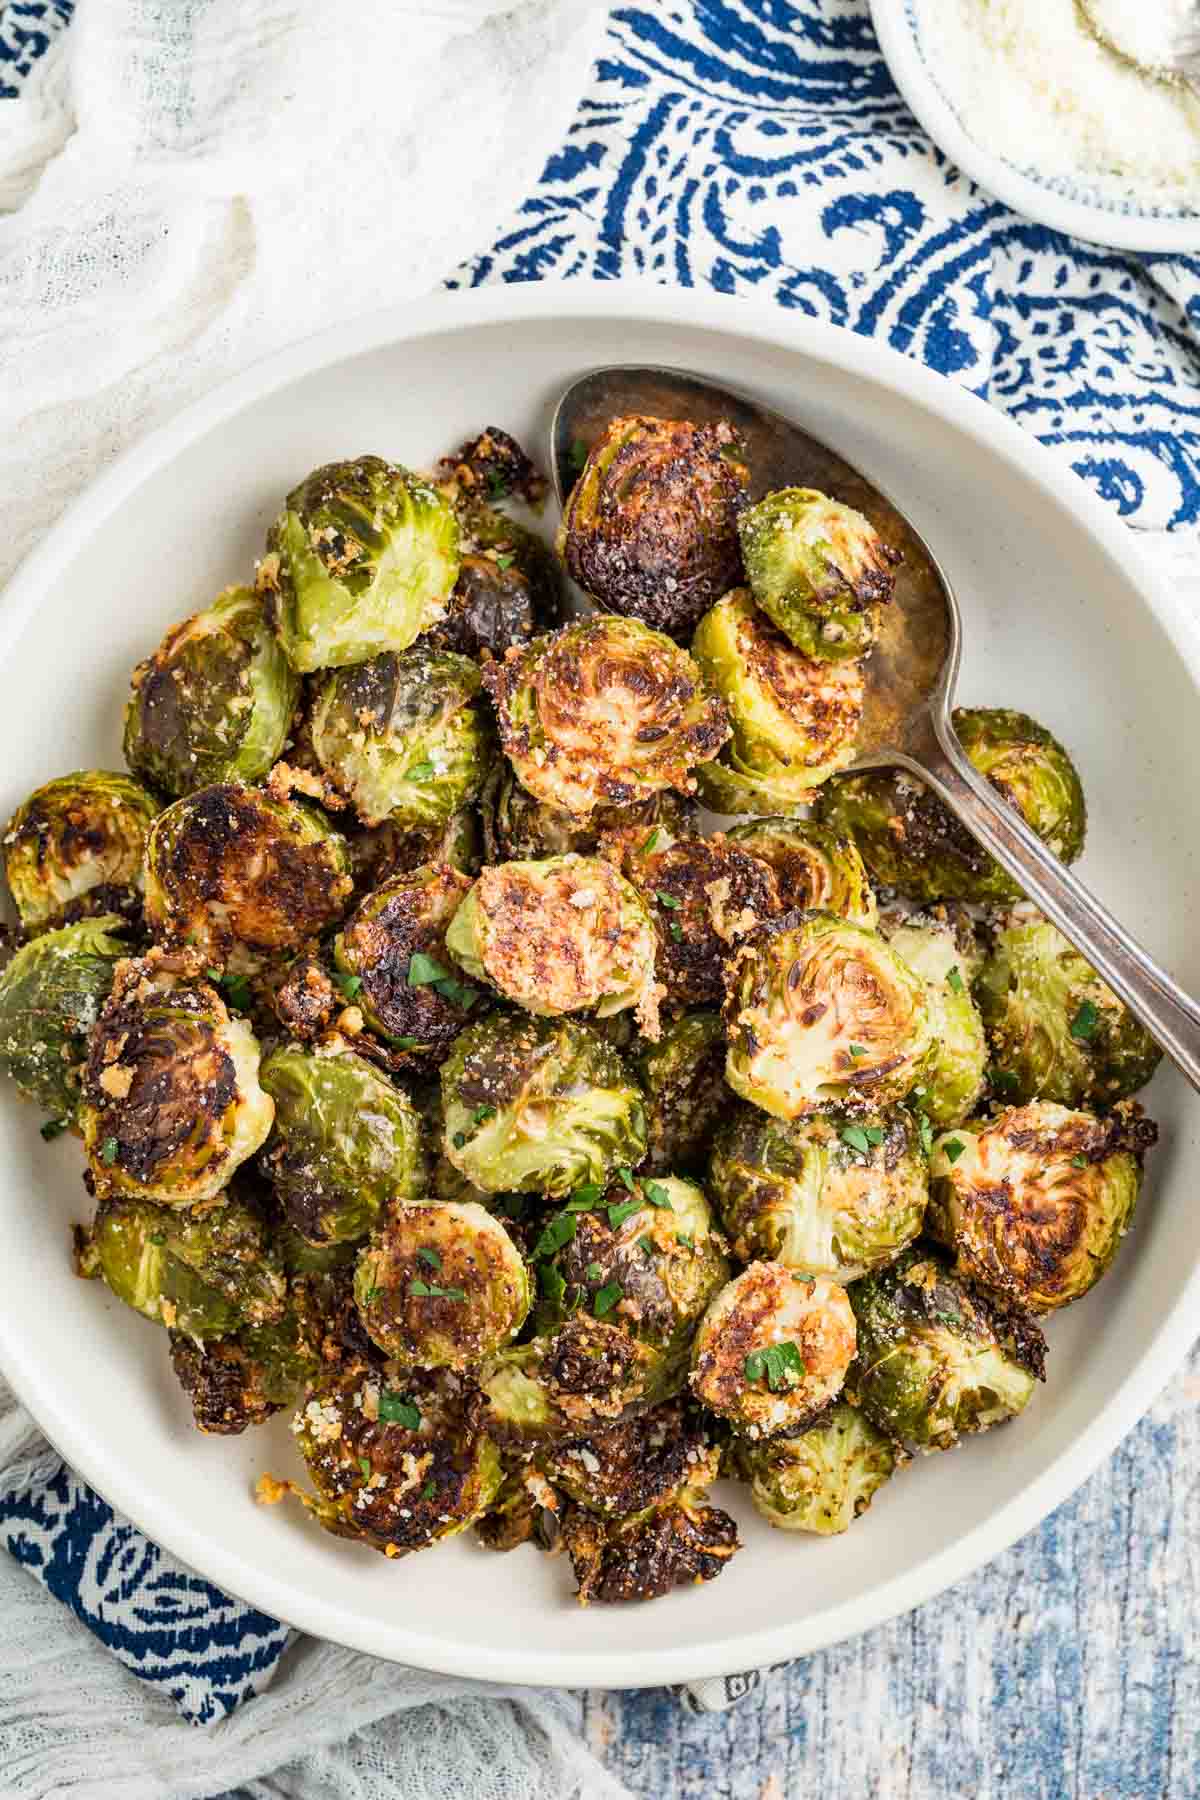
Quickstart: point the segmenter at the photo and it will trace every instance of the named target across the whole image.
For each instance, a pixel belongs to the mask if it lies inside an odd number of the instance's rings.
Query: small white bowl
[[[1200,249],[1200,213],[1145,207],[1126,197],[1113,196],[1085,180],[1045,174],[993,153],[969,135],[950,95],[940,85],[935,47],[922,40],[921,0],[870,0],[872,21],[884,57],[900,92],[931,139],[967,176],[1019,214],[1062,233],[1116,249],[1136,251],[1194,252]]]

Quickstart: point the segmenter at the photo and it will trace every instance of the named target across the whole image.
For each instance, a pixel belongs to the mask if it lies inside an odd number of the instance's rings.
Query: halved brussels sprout
[[[1056,1309],[1084,1295],[1109,1268],[1131,1223],[1140,1188],[1144,1153],[1157,1137],[1156,1128],[1129,1102],[1104,1119],[1047,1101],[1037,1101],[945,1134],[934,1145],[931,1167],[933,1183],[930,1232],[957,1253],[957,1269],[986,1288],[1036,1313]]]
[[[685,642],[701,614],[742,575],[736,520],[745,500],[748,475],[741,446],[730,424],[703,425],[643,416],[614,418],[590,453],[565,505],[557,546],[571,576],[609,612],[632,616]]]
[[[758,604],[806,656],[830,661],[861,657],[869,650],[877,634],[882,607],[892,600],[895,582],[893,567],[901,559],[859,512],[812,488],[786,488],[772,493],[745,511],[738,524],[747,580]]]
[[[561,1198],[585,1183],[604,1181],[616,1166],[638,1164],[647,1144],[642,1092],[618,1053],[573,1019],[492,1016],[467,1028],[456,1041],[441,1071],[446,1156],[476,1186],[491,1192],[536,1191]]]
[[[475,1526],[476,1539],[484,1549],[499,1553],[507,1553],[529,1542],[548,1552],[556,1546],[560,1530],[559,1520],[560,1496],[534,1465],[524,1464],[507,1474],[492,1504]]]
[[[725,1044],[723,1022],[715,1011],[696,1011],[667,1022],[657,1043],[645,1045],[635,1060],[635,1070],[645,1092],[648,1149],[642,1167],[649,1174],[703,1169],[713,1132],[729,1101],[724,1081]]]
[[[627,1416],[630,1410],[666,1397],[660,1387],[663,1359],[650,1347],[615,1323],[578,1314],[553,1330],[501,1352],[479,1382],[485,1402],[486,1429],[504,1446],[525,1449],[577,1437]]]
[[[317,688],[312,718],[313,744],[322,766],[335,786],[352,802],[360,818],[370,827],[388,819],[405,826],[429,828],[444,824],[479,793],[494,758],[495,742],[476,664],[453,653],[414,650],[402,655],[386,654],[360,665],[326,675]]]
[[[230,1014],[216,989],[203,979],[204,958],[193,952],[166,953],[153,948],[146,957],[118,963],[112,990],[92,1034],[79,1114],[94,1192],[99,1197],[128,1194],[180,1207],[214,1199],[227,1185],[235,1169],[260,1148],[270,1131],[275,1105],[259,1084],[259,1047],[246,1021]]]
[[[692,1182],[671,1176],[611,1187],[599,1191],[597,1183],[577,1191],[564,1210],[549,1220],[533,1249],[541,1291],[537,1322],[544,1330],[576,1312],[607,1318],[651,1348],[659,1362],[653,1385],[660,1396],[674,1393],[683,1383],[689,1347],[700,1317],[731,1274],[725,1245],[702,1189]]]
[[[841,1400],[811,1427],[795,1436],[755,1443],[737,1439],[731,1455],[735,1472],[750,1485],[753,1507],[771,1524],[785,1530],[840,1535],[869,1508],[876,1493],[909,1458],[903,1448],[874,1425],[862,1411]]]
[[[497,501],[510,497],[521,500],[534,511],[541,511],[550,484],[518,441],[502,428],[491,425],[439,461],[437,473],[443,488],[461,508],[482,497]]]
[[[483,1514],[494,1499],[504,1477],[499,1452],[478,1421],[469,1395],[453,1376],[431,1377],[388,1365],[381,1370],[354,1364],[325,1371],[297,1411],[292,1428],[317,1494],[311,1497],[290,1483],[266,1477],[259,1484],[259,1499],[270,1504],[293,1492],[325,1530],[362,1543],[394,1558],[458,1534]]]
[[[780,1118],[797,1118],[819,1110],[878,1110],[905,1098],[924,1078],[935,1043],[927,993],[923,982],[878,935],[825,912],[790,913],[748,938],[737,950],[727,970],[726,1019],[729,1039],[725,1079],[737,1094]]]
[[[362,901],[335,941],[335,960],[353,988],[353,997],[369,1026],[388,1041],[420,1058],[440,1061],[483,996],[463,981],[447,953],[447,930],[471,888],[470,879],[443,863],[393,875]]]
[[[740,1545],[735,1520],[723,1510],[706,1504],[702,1495],[689,1487],[667,1502],[623,1518],[607,1519],[573,1506],[568,1509],[561,1537],[571,1559],[580,1604],[637,1602],[658,1598],[678,1585],[693,1586],[719,1576]]]
[[[479,500],[460,500],[456,507],[460,527],[461,551],[459,574],[443,618],[422,635],[421,645],[477,658],[484,651],[501,658],[512,645],[529,641],[537,632],[549,630],[560,621],[562,586],[558,563],[543,541],[495,508]]]
[[[321,1359],[307,1341],[295,1314],[289,1312],[276,1324],[245,1328],[233,1335],[198,1340],[176,1330],[170,1334],[171,1360],[175,1375],[188,1398],[196,1427],[207,1434],[234,1435],[263,1422],[286,1406],[293,1405],[304,1388],[317,1376]]]
[[[768,1258],[802,1273],[828,1275],[844,1285],[894,1259],[920,1232],[928,1199],[928,1166],[916,1123],[905,1108],[852,1120],[818,1115],[790,1121],[771,1118],[755,1107],[739,1105],[716,1134],[710,1167],[709,1188],[740,1261]]]
[[[905,770],[877,770],[837,779],[824,789],[817,802],[821,821],[853,837],[874,880],[920,902],[954,899],[979,904],[1009,904],[1021,898],[1017,885],[921,782]],[[1087,809],[1079,778],[1063,745],[1027,715],[1008,709],[956,709],[953,724],[970,760],[1062,862],[1070,864],[1083,852]]]
[[[90,919],[43,933],[20,948],[0,973],[0,1068],[26,1097],[67,1123],[74,1121],[80,1098],[80,1073],[87,1054],[88,1037],[110,992],[116,965],[129,952],[112,932],[121,930],[121,922],[112,916]]]
[[[826,1278],[801,1275],[777,1262],[757,1260],[718,1292],[700,1323],[693,1341],[690,1384],[701,1404],[728,1421],[735,1432],[755,1439],[807,1426],[840,1393],[856,1348],[855,1317],[845,1288]]]
[[[854,760],[866,686],[861,666],[853,662],[835,664],[813,660],[799,651],[756,606],[747,589],[735,589],[708,612],[697,627],[691,650],[711,690],[725,702],[732,722],[732,737],[717,759],[704,765],[698,774],[704,803],[722,813],[789,809],[810,800],[812,790]]]
[[[318,468],[289,494],[270,532],[257,580],[270,621],[292,666],[302,672],[363,662],[385,651],[401,652],[441,617],[459,572],[459,528],[453,509],[431,485],[406,470],[371,455]]]
[[[659,989],[655,977],[656,934],[651,914],[636,889],[601,858],[567,855],[538,861],[510,862],[484,869],[449,923],[445,946],[473,979],[486,981],[529,1013],[550,1017],[587,1010],[604,1017],[632,1008],[646,1037],[657,1038]]]
[[[975,989],[1005,1097],[1021,1102],[1040,1097],[1074,1107],[1089,1102],[1107,1106],[1133,1094],[1151,1079],[1163,1052],[1068,940],[1027,902],[995,923],[991,952]]]
[[[309,1241],[318,1244],[362,1239],[373,1226],[385,1201],[394,1195],[414,1199],[421,1189],[423,1170],[418,1116],[404,1094],[355,1052],[327,1045],[314,1050],[281,1046],[263,1060],[259,1081],[275,1103],[274,1132],[260,1164],[273,1184],[286,1218]]]
[[[529,1312],[532,1297],[526,1262],[502,1223],[476,1203],[410,1204],[397,1199],[385,1206],[368,1243],[359,1254],[355,1277],[356,1302],[369,1336],[390,1356],[406,1366],[475,1371],[512,1342]]]
[[[778,912],[777,892],[771,872],[758,860],[717,832],[707,837],[674,834],[664,823],[647,833],[629,828],[606,836],[602,849],[645,899],[658,932],[656,974],[665,992],[665,1004],[672,1009],[709,1005],[723,998],[725,968],[734,944]]]
[[[556,1489],[587,1511],[611,1518],[625,1518],[681,1497],[686,1489],[697,1497],[718,1477],[720,1457],[710,1426],[685,1398],[677,1397],[651,1407],[623,1421],[591,1431],[586,1435],[552,1447],[544,1461],[545,1475]]]
[[[212,783],[234,780],[253,782],[265,776],[282,754],[300,695],[300,682],[269,627],[260,596],[251,589],[237,586],[225,589],[209,608],[172,627],[154,654],[135,668],[124,723],[124,755],[133,773],[175,798]]]
[[[156,819],[147,848],[145,911],[151,930],[169,943],[199,946],[213,962],[222,963],[237,949],[265,952],[298,950],[344,914],[353,890],[345,842],[316,809],[295,800],[280,800],[260,789],[230,783],[205,787],[174,802]]]
[[[574,852],[585,854],[596,850],[605,834],[625,830],[640,831],[644,839],[659,825],[674,836],[690,830],[695,804],[671,789],[661,789],[642,801],[625,805],[600,805],[584,821],[550,802],[535,799],[520,783],[507,759],[501,758],[490,775],[480,802],[488,863],[535,859]]]
[[[978,1104],[987,1082],[988,1047],[980,1014],[971,994],[971,984],[981,964],[969,921],[917,914],[907,918],[884,916],[879,929],[896,954],[925,982],[936,1046],[913,1101],[934,1127],[941,1129],[964,1121]]]
[[[137,918],[143,887],[143,864],[150,828],[159,809],[157,802],[129,776],[105,771],[82,771],[50,781],[35,791],[13,814],[4,836],[5,875],[24,930],[28,935],[96,913]]]
[[[989,1300],[955,1275],[943,1254],[920,1246],[909,1249],[895,1264],[854,1284],[849,1291],[858,1326],[858,1355],[847,1379],[847,1395],[884,1433],[928,1451],[951,1449],[964,1434],[980,1432],[1021,1412],[1032,1396],[1037,1381],[1044,1379],[1045,1339],[1031,1316]]]
[[[313,954],[301,954],[284,963],[275,964],[269,967],[259,985],[260,996],[281,1026],[288,1040],[294,1042],[311,1042],[323,1036],[331,1027],[344,1002],[342,992],[337,988],[319,957]]]
[[[664,788],[695,791],[694,766],[714,757],[730,733],[724,704],[706,693],[698,667],[686,651],[635,619],[598,615],[568,625],[484,668],[483,678],[498,714],[501,743],[522,785],[537,798],[585,819],[600,805],[637,803]]]
[[[726,841],[768,865],[774,875],[779,898],[778,911],[796,908],[817,909],[835,914],[863,927],[876,926],[878,906],[864,863],[852,839],[811,821],[787,817],[764,817],[731,827]]]
[[[287,1290],[281,1261],[269,1238],[261,1211],[234,1190],[214,1204],[184,1211],[125,1196],[102,1201],[80,1256],[81,1271],[98,1273],[112,1293],[132,1310],[196,1340],[226,1335],[244,1325],[263,1326],[283,1317]]]

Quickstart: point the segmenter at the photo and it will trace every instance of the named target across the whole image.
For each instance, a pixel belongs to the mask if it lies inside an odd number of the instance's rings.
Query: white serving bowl
[[[965,615],[964,701],[1025,707],[1063,737],[1080,764],[1092,807],[1085,876],[1184,984],[1200,990],[1200,838],[1191,770],[1200,754],[1199,657],[1159,610],[1124,530],[1080,482],[1016,426],[970,395],[889,349],[756,303],[628,284],[570,282],[447,295],[347,324],[262,363],[186,411],[124,456],[64,517],[13,582],[0,613],[0,806],[8,810],[44,778],[85,765],[120,766],[120,711],[130,669],[169,625],[250,571],[281,495],[314,464],[369,450],[419,464],[494,422],[540,450],[555,399],[569,379],[597,363],[635,360],[689,367],[756,393],[844,451],[909,511],[956,585]],[[1200,1315],[1200,1208],[1194,1203],[1200,1109],[1180,1077],[1163,1071],[1148,1096],[1163,1129],[1135,1230],[1101,1288],[1051,1323],[1050,1380],[1018,1423],[904,1472],[844,1538],[828,1540],[772,1532],[731,1489],[747,1546],[718,1581],[638,1608],[576,1608],[566,1565],[526,1551],[490,1556],[469,1537],[396,1563],[322,1533],[293,1505],[262,1509],[250,1497],[259,1472],[298,1472],[285,1420],[229,1441],[196,1434],[170,1370],[164,1334],[70,1271],[68,1226],[87,1212],[76,1141],[42,1144],[35,1109],[0,1094],[0,1229],[4,1266],[0,1365],[48,1435],[88,1481],[155,1539],[214,1582],[307,1631],[426,1668],[512,1682],[635,1686],[699,1677],[792,1657],[870,1627],[932,1596],[1028,1531],[1095,1469],[1150,1402],[1185,1353]]]
[[[955,96],[941,84],[936,43],[927,42],[922,27],[922,0],[870,0],[872,22],[883,54],[899,91],[931,139],[959,169],[1015,212],[1052,229],[1094,243],[1122,250],[1192,252],[1200,248],[1200,212],[1152,208],[1132,199],[1112,195],[1086,179],[1044,174],[1025,164],[996,154],[973,138],[958,111]],[[1019,124],[1014,122],[1013,150],[1019,155],[1021,142]]]

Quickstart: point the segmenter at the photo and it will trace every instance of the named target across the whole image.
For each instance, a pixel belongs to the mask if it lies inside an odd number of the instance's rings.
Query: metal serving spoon
[[[1077,948],[1156,1039],[1196,1089],[1200,1089],[1200,1009],[1026,825],[968,760],[952,728],[951,709],[960,662],[961,620],[953,590],[922,537],[886,496],[847,461],[792,422],[752,400],[684,370],[617,365],[592,371],[569,386],[558,404],[551,427],[551,464],[560,504],[578,476],[578,446],[594,444],[611,418],[637,413],[704,423],[729,420],[746,445],[752,499],[783,486],[812,486],[863,512],[887,542],[904,552],[893,603],[885,608],[881,634],[866,664],[867,690],[855,770],[898,765],[918,775]]]
[[[1099,42],[1142,73],[1154,79],[1181,82],[1200,92],[1200,3],[1189,8],[1189,16],[1174,27],[1164,57],[1150,62],[1146,58],[1135,33],[1126,34],[1107,17],[1102,0],[1075,0],[1078,12],[1087,28]]]

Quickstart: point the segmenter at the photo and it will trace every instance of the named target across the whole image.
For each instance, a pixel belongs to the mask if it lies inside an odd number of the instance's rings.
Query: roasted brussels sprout
[[[772,1118],[755,1107],[739,1105],[718,1131],[710,1164],[709,1189],[740,1261],[768,1258],[802,1273],[829,1275],[844,1285],[893,1260],[920,1232],[928,1199],[928,1170],[916,1123],[904,1108],[855,1120],[817,1115],[791,1121]]]
[[[459,527],[452,507],[432,486],[407,471],[372,455],[318,468],[287,496],[283,509],[270,530],[258,580],[270,621],[292,666],[302,672],[363,662],[383,652],[401,652],[441,616],[459,573]]]
[[[472,886],[469,879],[444,863],[394,875],[361,902],[335,941],[335,958],[367,1023],[378,1035],[418,1057],[439,1062],[483,996],[462,979],[447,955],[446,932]]]
[[[714,757],[730,733],[724,704],[707,694],[693,659],[667,637],[634,619],[596,616],[575,622],[486,667],[482,676],[496,706],[502,744],[522,785],[537,798],[585,819],[600,805],[640,802],[662,788],[695,791],[694,766]]]
[[[604,1519],[575,1506],[568,1509],[561,1536],[572,1563],[580,1604],[638,1602],[660,1597],[678,1585],[696,1585],[719,1576],[740,1545],[733,1517],[687,1490],[666,1504],[618,1520]]]
[[[118,963],[110,996],[93,1032],[83,1079],[80,1118],[92,1183],[98,1197],[129,1194],[179,1207],[214,1199],[227,1185],[235,1169],[261,1147],[271,1127],[275,1105],[259,1084],[259,1047],[246,1021],[230,1014],[216,989],[203,979],[204,958],[194,952],[167,953],[153,948],[146,957]]]
[[[661,1039],[642,1048],[633,1065],[644,1090],[647,1125],[647,1152],[642,1167],[645,1173],[662,1174],[675,1170],[687,1172],[703,1169],[712,1135],[729,1099],[724,1081],[725,1044],[722,1018],[714,1011],[698,1011],[685,1014],[665,1025]]]
[[[607,836],[602,849],[646,900],[658,933],[656,971],[668,1010],[716,1004],[724,994],[724,971],[734,944],[779,911],[773,875],[758,859],[732,844],[721,834],[675,836],[665,824],[646,834],[628,829]]]
[[[161,1206],[127,1196],[102,1201],[81,1254],[81,1269],[99,1274],[112,1293],[130,1308],[193,1339],[219,1337],[244,1325],[261,1326],[281,1318],[285,1310],[285,1281],[281,1261],[270,1243],[261,1211],[233,1190],[215,1204],[186,1210]]]
[[[969,921],[916,914],[906,919],[886,917],[879,928],[891,947],[925,983],[935,1043],[932,1056],[913,1101],[938,1130],[965,1120],[980,1101],[986,1081],[988,1048],[979,1011],[971,995],[971,985],[981,962]]]
[[[170,1334],[171,1360],[175,1374],[189,1401],[196,1427],[207,1434],[236,1435],[294,1403],[302,1389],[317,1376],[319,1357],[308,1347],[294,1317],[288,1316],[278,1324],[245,1329],[234,1335],[198,1340],[176,1330]]]
[[[952,899],[976,903],[1012,903],[1021,897],[1015,883],[917,777],[897,768],[843,777],[826,786],[816,803],[822,822],[853,837],[874,880],[921,902]],[[1025,714],[1008,709],[958,709],[953,716],[954,727],[970,760],[1063,863],[1073,863],[1083,851],[1086,823],[1085,801],[1079,778],[1066,751],[1051,734]]]
[[[694,1337],[690,1378],[692,1390],[704,1406],[729,1422],[734,1431],[755,1439],[806,1426],[839,1394],[856,1348],[855,1318],[845,1288],[827,1278],[802,1275],[776,1261],[756,1261],[728,1283],[712,1301]]]
[[[528,860],[575,852],[585,854],[596,850],[605,834],[629,829],[646,838],[657,826],[676,836],[690,829],[696,805],[671,789],[660,789],[646,800],[626,805],[601,805],[584,821],[552,803],[537,800],[519,783],[507,759],[501,758],[490,775],[480,802],[488,863]]]
[[[414,828],[389,819],[372,828],[352,827],[347,837],[357,893],[370,893],[390,877],[436,864],[445,864],[469,877],[477,873],[482,861],[482,835],[479,816],[473,807],[466,807],[452,814],[442,825]]]
[[[467,1028],[456,1041],[441,1074],[447,1158],[476,1186],[490,1192],[537,1191],[560,1198],[586,1183],[603,1181],[618,1165],[636,1166],[645,1150],[646,1130],[642,1093],[619,1054],[575,1020],[492,1015]]]
[[[882,1432],[927,1451],[953,1448],[962,1435],[981,1431],[1021,1412],[1044,1374],[1045,1341],[1032,1316],[989,1300],[956,1276],[941,1253],[916,1245],[891,1266],[853,1285],[849,1291],[858,1327],[858,1355],[847,1379],[847,1398],[859,1405]]]
[[[797,1118],[818,1110],[877,1111],[905,1098],[925,1075],[935,1042],[925,985],[876,933],[850,924],[827,912],[788,913],[742,943],[727,969],[726,1019],[729,1037],[725,1079],[737,1094],[780,1118]]]
[[[891,601],[894,589],[893,566],[901,560],[860,513],[818,491],[806,488],[787,488],[773,492],[743,513],[738,526],[747,580],[758,604],[806,656],[830,661],[861,657],[870,649],[877,633],[882,607]]]
[[[80,1098],[80,1072],[87,1053],[87,1040],[112,986],[114,969],[128,950],[113,933],[122,927],[116,917],[99,917],[45,932],[19,949],[0,974],[0,1068],[25,1096],[63,1122],[73,1123]]]
[[[748,473],[736,434],[726,422],[708,425],[630,415],[612,420],[591,452],[565,504],[558,545],[569,574],[609,612],[630,616],[685,642],[702,613],[741,578],[737,523],[746,495]]]
[[[578,1191],[564,1210],[548,1221],[532,1252],[539,1265],[539,1325],[547,1329],[577,1311],[610,1319],[654,1351],[658,1364],[654,1379],[655,1392],[665,1396],[678,1390],[684,1380],[688,1350],[698,1321],[731,1274],[724,1243],[702,1189],[691,1181],[669,1177],[613,1186],[604,1191],[594,1184]]]
[[[1061,932],[1026,902],[996,922],[990,955],[975,989],[1005,1097],[1021,1102],[1043,1097],[1072,1107],[1089,1102],[1107,1106],[1133,1094],[1151,1079],[1163,1052]]]
[[[317,1495],[267,1477],[259,1483],[259,1499],[270,1504],[293,1492],[327,1531],[358,1541],[391,1557],[418,1550],[467,1528],[493,1501],[504,1476],[498,1451],[477,1420],[469,1395],[453,1375],[430,1378],[415,1370],[336,1365],[322,1375],[296,1413],[294,1430]]]
[[[627,1416],[631,1410],[666,1397],[660,1387],[664,1361],[651,1347],[610,1321],[577,1314],[555,1329],[501,1352],[480,1382],[485,1404],[486,1429],[501,1444],[515,1449],[537,1447],[580,1436]]]
[[[497,501],[511,496],[522,500],[535,511],[541,509],[550,484],[515,438],[501,428],[489,425],[476,437],[468,440],[438,463],[438,476],[461,506],[482,498]]]
[[[577,1506],[609,1518],[623,1518],[668,1503],[690,1489],[696,1496],[709,1487],[719,1474],[720,1451],[713,1442],[712,1432],[696,1408],[678,1396],[621,1421],[552,1447],[543,1462],[547,1479]]]
[[[136,918],[140,912],[146,842],[159,806],[148,793],[126,775],[102,771],[82,771],[48,782],[34,792],[13,815],[4,836],[5,875],[24,930],[28,935],[90,915],[105,914]]]
[[[290,1224],[316,1245],[361,1239],[373,1226],[385,1201],[392,1197],[415,1198],[423,1184],[419,1118],[405,1095],[354,1051],[324,1045],[314,1050],[281,1046],[263,1060],[259,1081],[275,1103],[274,1132],[261,1161]]]
[[[764,862],[774,874],[778,895],[778,912],[798,908],[823,910],[844,918],[854,924],[873,928],[877,921],[877,904],[864,863],[852,839],[813,822],[789,817],[764,817],[731,827],[726,842]]]
[[[153,655],[135,668],[124,724],[124,755],[132,772],[171,797],[180,797],[200,787],[223,781],[255,782],[266,775],[283,752],[300,693],[300,682],[269,627],[260,596],[247,587],[230,587],[211,606],[172,628]]]
[[[355,1274],[355,1298],[368,1334],[387,1354],[406,1366],[474,1370],[510,1344],[523,1324],[532,1302],[526,1262],[502,1223],[476,1203],[413,1204],[395,1200],[384,1208],[368,1243],[360,1253]]]
[[[637,890],[604,859],[569,854],[540,861],[510,862],[484,869],[449,923],[446,947],[472,978],[486,981],[529,1013],[550,1017],[587,1010],[603,1017],[632,1008],[646,1037],[657,1038],[659,989],[655,977],[656,934],[653,919]]]
[[[745,588],[732,591],[705,615],[696,630],[691,650],[710,688],[727,704],[733,735],[718,757],[699,770],[700,792],[706,804],[721,813],[784,811],[809,801],[813,789],[853,761],[866,688],[860,664],[849,662],[834,664],[812,660],[799,651],[757,607]]]
[[[476,658],[484,651],[501,658],[512,645],[527,642],[538,632],[552,629],[560,620],[562,596],[558,564],[545,543],[493,507],[477,500],[460,502],[457,507],[462,549],[458,578],[443,618],[421,636],[419,645]]]
[[[786,1530],[832,1535],[843,1533],[869,1507],[876,1492],[908,1458],[902,1447],[878,1429],[862,1411],[840,1400],[812,1426],[797,1435],[755,1443],[737,1439],[733,1452],[733,1469],[749,1484],[754,1508],[771,1524]]]
[[[960,1273],[1012,1302],[1037,1313],[1054,1310],[1084,1295],[1108,1269],[1132,1220],[1141,1183],[1143,1156],[1158,1133],[1128,1101],[1105,1119],[1048,1101],[1037,1101],[943,1135],[935,1142],[931,1166],[933,1183],[929,1230],[955,1252]]]
[[[535,1466],[527,1463],[507,1474],[488,1511],[475,1524],[476,1539],[487,1550],[505,1554],[529,1542],[548,1552],[556,1547],[560,1533],[561,1497]]]
[[[479,793],[493,760],[496,746],[476,664],[450,652],[412,651],[403,655],[385,654],[358,666],[326,675],[317,688],[312,719],[313,744],[323,769],[369,827],[387,819],[405,827],[440,827]]]
[[[218,965],[236,951],[291,952],[311,941],[344,914],[353,891],[345,842],[313,808],[293,800],[280,800],[263,790],[232,783],[205,787],[174,802],[156,819],[147,848],[146,918],[155,934],[170,943],[198,946]]]

